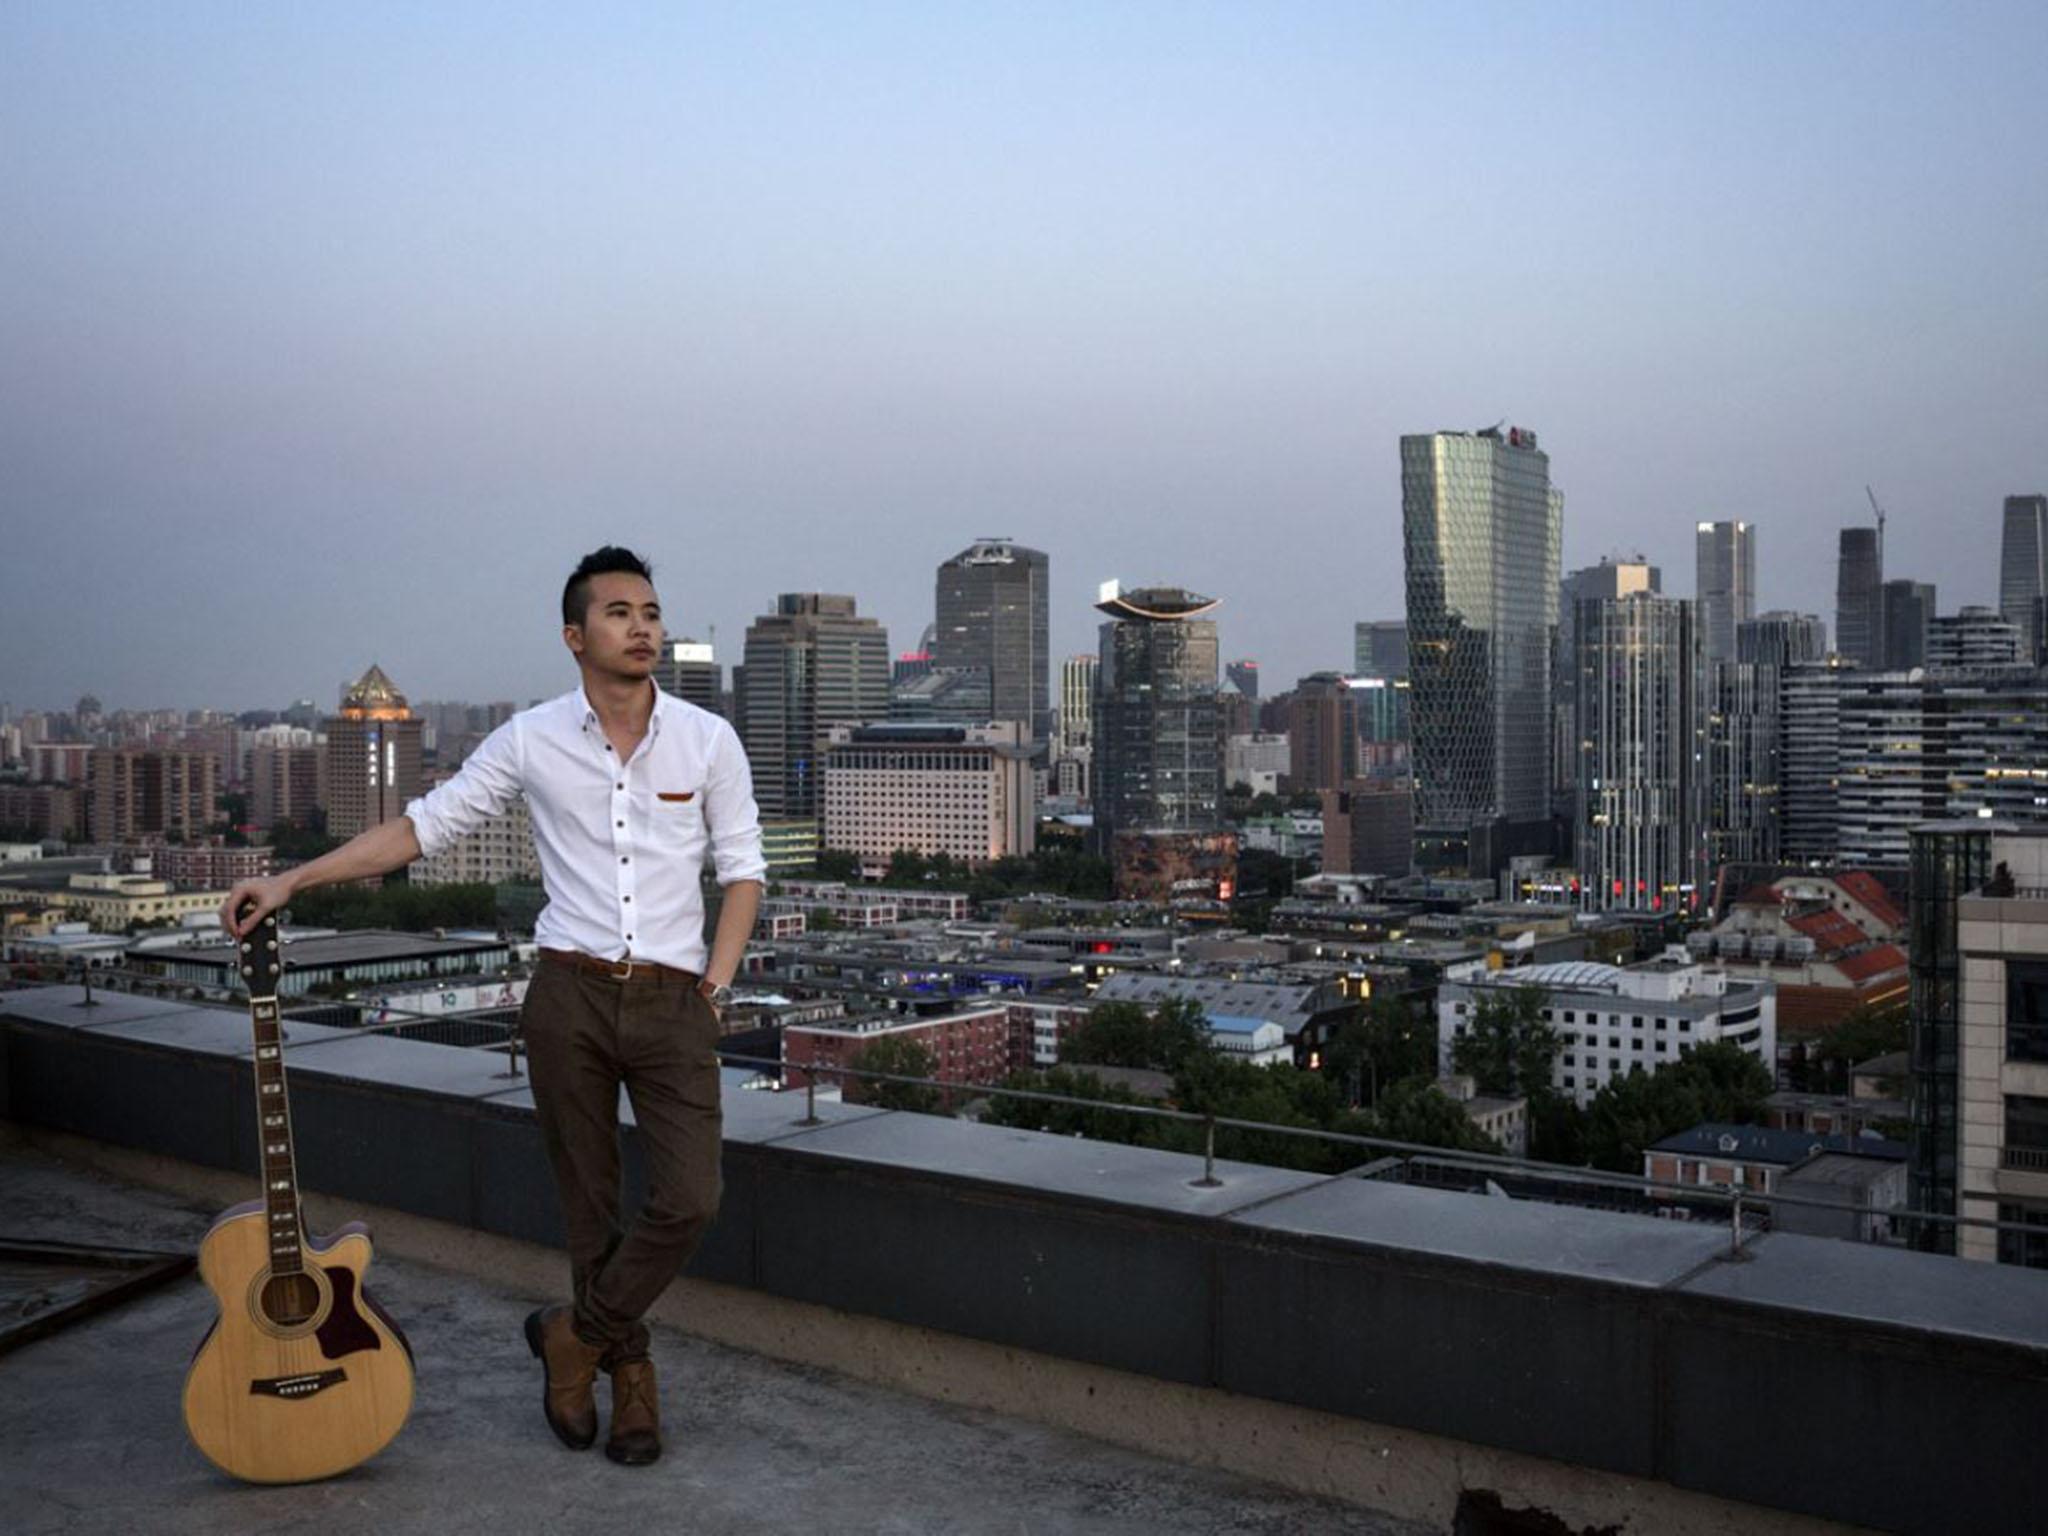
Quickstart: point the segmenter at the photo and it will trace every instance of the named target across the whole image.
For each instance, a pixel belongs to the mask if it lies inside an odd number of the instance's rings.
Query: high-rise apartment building
[[[778,596],[775,612],[754,619],[746,634],[742,664],[734,681],[737,723],[752,768],[756,799],[762,816],[780,821],[813,819],[819,814],[823,756],[832,726],[884,721],[888,716],[891,667],[887,633],[875,619],[859,616],[853,596],[817,593],[789,593]]]
[[[1928,644],[1929,626],[1936,616],[1937,591],[1933,584],[1906,579],[1892,579],[1884,583],[1881,598],[1884,640],[1884,671],[1908,671],[1928,664]]]
[[[1002,538],[981,539],[938,567],[935,594],[935,631],[931,655],[935,668],[974,668],[989,674],[992,701],[990,719],[1023,721],[1036,740],[1048,740],[1052,728],[1048,691],[1049,647],[1048,556]]]
[[[1795,662],[1781,669],[1779,691],[1779,843],[1781,859],[1797,864],[1830,864],[1836,861],[1839,829],[1840,719],[1840,687],[1845,678],[1858,675],[1854,666],[1836,655],[1817,661]]]
[[[1551,644],[1557,617],[1563,498],[1550,484],[1549,461],[1532,432],[1512,428],[1403,436],[1400,445],[1418,862],[1427,870],[1469,867],[1475,829],[1490,822],[1546,825],[1550,814]]]
[[[1102,848],[1120,831],[1210,831],[1221,824],[1221,747],[1217,729],[1218,637],[1212,614],[1218,601],[1178,588],[1157,587],[1124,591],[1114,582],[1105,584],[1096,607],[1108,617],[1101,627],[1094,731],[1094,827]]]
[[[1697,906],[1705,886],[1703,727],[1695,604],[1639,591],[1619,598],[1584,601],[1577,604],[1578,706],[1582,747],[1578,764],[1577,866],[1589,906],[1601,909],[1669,910]]]
[[[309,826],[322,801],[321,778],[325,762],[324,748],[315,746],[258,744],[250,749],[248,757],[249,816],[253,825],[267,830],[282,825]]]
[[[1853,527],[1840,530],[1837,582],[1836,643],[1838,653],[1866,671],[1881,669],[1884,663],[1882,542],[1878,528]]]
[[[2048,594],[2048,495],[2012,495],[2005,499],[2003,510],[1999,611],[2037,647],[2037,607]],[[2029,661],[2037,659],[2038,652],[2027,657]]]
[[[411,713],[407,699],[375,664],[344,692],[339,713],[324,723],[326,761],[325,784],[328,836],[343,841],[404,813],[406,805],[422,793],[422,721]]]
[[[87,760],[86,774],[88,826],[94,843],[119,843],[151,838],[189,839],[204,834],[214,822],[220,768],[214,756],[200,752],[128,748],[95,750]]]
[[[1407,623],[1403,620],[1357,621],[1354,636],[1354,671],[1360,675],[1381,677],[1393,680],[1406,678],[1409,674],[1409,648]]]
[[[1751,523],[1739,521],[1701,521],[1696,527],[1696,590],[1703,657],[1707,663],[1736,660],[1736,627],[1755,616],[1755,529]]]
[[[1353,679],[1335,672],[1321,672],[1299,679],[1292,693],[1288,737],[1290,752],[1289,784],[1294,792],[1331,790],[1360,775],[1359,752],[1360,730]]]

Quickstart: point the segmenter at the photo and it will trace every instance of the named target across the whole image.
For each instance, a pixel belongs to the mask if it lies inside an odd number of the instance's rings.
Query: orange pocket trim
[[[687,802],[695,798],[695,791],[689,792],[657,792],[657,799],[664,802],[677,803]]]

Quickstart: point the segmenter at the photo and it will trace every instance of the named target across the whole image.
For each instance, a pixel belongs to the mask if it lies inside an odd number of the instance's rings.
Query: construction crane
[[[1883,568],[1884,531],[1887,515],[1884,508],[1877,500],[1871,487],[1866,483],[1866,493],[1876,517],[1878,536],[1877,552],[1880,572]]]

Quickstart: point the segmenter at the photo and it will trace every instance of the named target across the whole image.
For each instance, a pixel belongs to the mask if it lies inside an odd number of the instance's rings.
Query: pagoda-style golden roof
[[[373,664],[348,690],[342,701],[341,714],[343,718],[360,719],[394,720],[411,718],[408,701],[378,665]]]

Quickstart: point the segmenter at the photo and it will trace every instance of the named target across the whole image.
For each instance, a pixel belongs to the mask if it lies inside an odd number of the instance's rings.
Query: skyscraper
[[[1637,591],[1624,597],[1580,602],[1576,618],[1580,729],[1583,742],[1578,775],[1577,865],[1593,907],[1668,910],[1697,906],[1705,885],[1700,668],[1693,602]]]
[[[1639,555],[1629,559],[1604,558],[1596,565],[1570,572],[1561,582],[1552,654],[1552,690],[1550,742],[1553,813],[1568,818],[1575,815],[1582,733],[1579,727],[1577,704],[1579,660],[1576,649],[1577,606],[1580,602],[1616,599],[1636,593],[1661,592],[1661,572]]]
[[[1532,431],[1495,429],[1410,435],[1400,439],[1418,863],[1428,870],[1468,866],[1475,826],[1496,821],[1546,828],[1550,811],[1551,641],[1557,619],[1563,497],[1549,485],[1549,462]]]
[[[1781,670],[1779,693],[1779,854],[1785,861],[1811,864],[1832,863],[1836,858],[1839,831],[1840,691],[1843,680],[1855,674],[1855,666],[1836,655],[1823,660],[1792,663]]]
[[[1840,530],[1836,618],[1836,644],[1838,653],[1866,671],[1880,669],[1884,664],[1882,546],[1877,528],[1853,527]]]
[[[1933,617],[1929,625],[1923,664],[1929,668],[1944,671],[1968,668],[2009,667],[2031,664],[2032,656],[2023,630],[2014,626],[2000,611],[1978,606],[1965,606],[1957,614]]]
[[[775,612],[755,619],[746,633],[743,662],[735,678],[738,725],[752,768],[757,803],[763,816],[781,820],[817,817],[824,755],[832,726],[884,721],[889,711],[890,659],[887,633],[875,619],[858,616],[852,596],[815,593],[779,595]]]
[[[1335,672],[1319,672],[1298,680],[1292,694],[1288,735],[1290,751],[1289,787],[1295,793],[1336,789],[1347,781],[1361,776],[1359,757],[1360,725],[1353,679]]]
[[[1696,586],[1703,657],[1709,663],[1735,660],[1736,626],[1755,615],[1755,550],[1753,525],[1741,521],[1698,522],[1696,534]]]
[[[1219,652],[1215,620],[1208,617],[1217,601],[1177,588],[1146,588],[1126,592],[1111,581],[1095,606],[1109,618],[1101,625],[1094,736],[1094,828],[1105,849],[1117,832],[1145,830],[1209,831],[1221,822],[1221,763],[1216,720]]]
[[[1928,627],[1936,612],[1936,587],[1932,584],[1906,579],[1893,579],[1885,582],[1882,591],[1884,650],[1883,667],[1889,671],[1907,671],[1927,664]]]
[[[327,766],[325,786],[328,836],[343,841],[402,814],[408,802],[422,794],[422,721],[412,714],[407,700],[378,666],[373,665],[345,692],[338,715],[325,723]]]
[[[990,677],[992,719],[1022,721],[1037,741],[1049,740],[1051,728],[1048,682],[1049,593],[1047,555],[1001,538],[982,539],[937,567],[935,601],[936,623],[931,657],[935,668],[976,668]]]
[[[1737,627],[1736,656],[1737,661],[1785,667],[1798,663],[1823,661],[1828,652],[1826,625],[1820,616],[1773,609]]]
[[[2048,495],[2011,495],[2004,501],[2000,577],[2000,610],[2029,640],[2030,646],[2038,646],[2036,603],[2048,595]]]
[[[1379,677],[1394,680],[1407,678],[1409,671],[1409,650],[1407,625],[1402,619],[1356,622],[1354,637],[1354,671],[1360,675]]]

